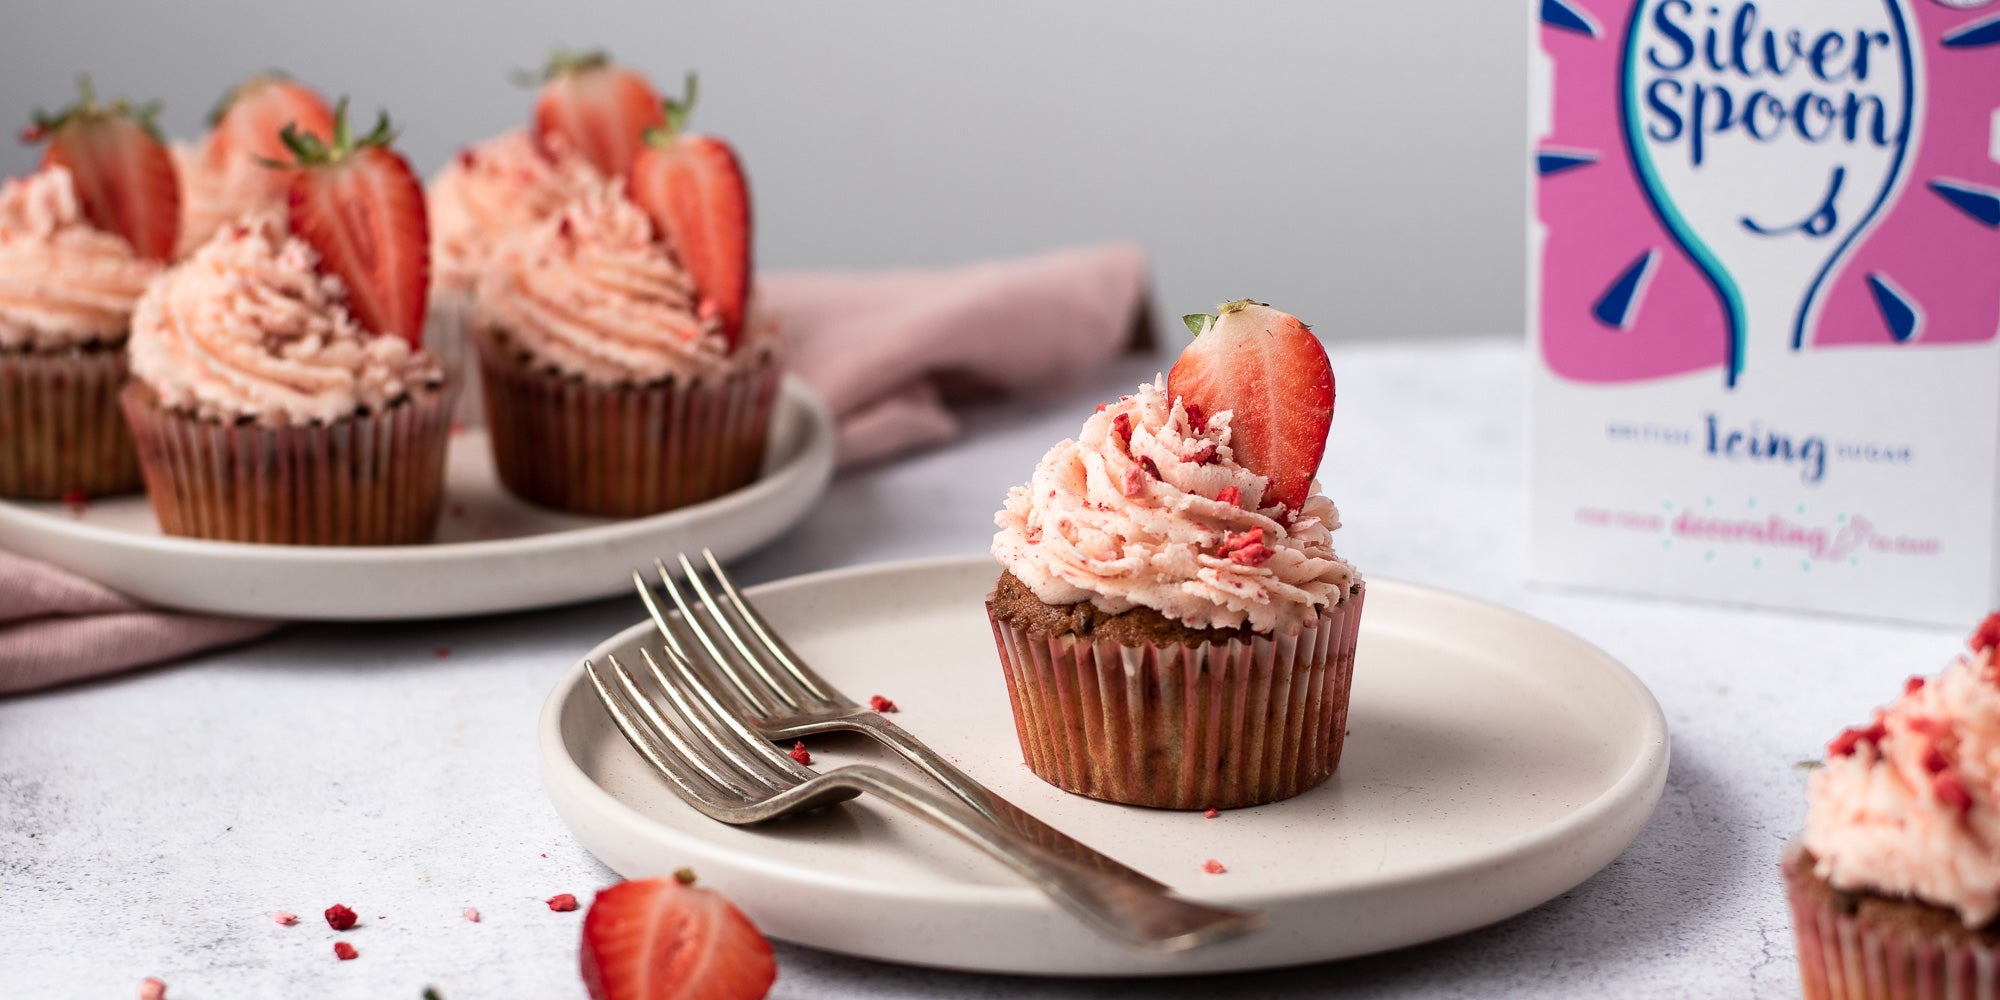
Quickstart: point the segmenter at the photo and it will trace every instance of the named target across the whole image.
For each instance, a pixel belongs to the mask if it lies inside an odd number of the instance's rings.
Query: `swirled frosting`
[[[191,255],[219,230],[248,216],[284,210],[290,176],[287,172],[266,167],[245,153],[227,162],[216,163],[199,147],[185,143],[174,143],[171,149],[181,190],[181,214],[175,256],[178,261]]]
[[[1234,628],[1246,623],[1259,632],[1300,626],[1343,600],[1359,574],[1332,549],[1331,533],[1339,527],[1339,515],[1331,500],[1315,492],[1288,525],[1279,506],[1260,507],[1268,481],[1234,461],[1229,412],[1216,413],[1196,427],[1178,399],[1169,400],[1162,379],[1104,407],[1085,422],[1077,439],[1063,441],[1045,453],[1027,485],[1012,488],[996,521],[992,552],[1004,567],[1049,605],[1089,601],[1100,611],[1114,615],[1142,605],[1193,628]]]
[[[1847,730],[1829,745],[1824,765],[1809,780],[1807,817],[1802,842],[1816,859],[1816,873],[1838,889],[1915,899],[1956,911],[1968,927],[1984,926],[2000,913],[2000,672],[1995,669],[1993,643],[2000,640],[2000,615],[1995,615],[1975,638],[1976,652],[1959,658],[1934,678],[1911,678],[1901,699],[1876,713],[1871,725]]]
[[[557,213],[569,200],[605,181],[585,158],[561,147],[544,148],[524,130],[514,130],[463,150],[432,181],[427,195],[434,280],[438,289],[468,293],[474,291],[485,266],[500,241]]]
[[[0,348],[52,350],[95,343],[114,343],[124,338],[134,306],[161,265],[138,256],[123,237],[93,228],[83,215],[70,173],[62,167],[52,167],[0,185]]]
[[[624,195],[621,183],[596,184],[553,216],[508,240],[496,254],[478,286],[476,323],[544,366],[597,383],[644,383],[668,378],[716,376],[736,363],[715,319],[698,316],[694,284],[663,242],[654,239],[650,218]],[[747,336],[754,341],[765,324],[751,322]],[[734,358],[752,358],[758,351],[738,348]]]
[[[399,337],[375,335],[361,328],[348,312],[341,282],[316,272],[317,255],[307,244],[284,233],[273,217],[253,217],[220,231],[190,258],[153,282],[134,313],[129,351],[132,374],[154,390],[163,406],[210,419],[229,421],[247,418],[271,425],[330,422],[397,402],[419,387],[441,383],[442,373],[434,361]]]

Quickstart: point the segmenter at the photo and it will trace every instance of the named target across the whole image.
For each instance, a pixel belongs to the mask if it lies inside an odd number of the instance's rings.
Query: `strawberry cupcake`
[[[139,471],[117,401],[127,371],[124,350],[134,305],[173,250],[179,197],[171,160],[151,125],[152,109],[135,109],[126,102],[98,105],[86,86],[82,101],[56,115],[39,114],[26,136],[49,144],[38,173],[0,185],[0,496],[29,499],[81,498],[138,489]]]
[[[324,99],[310,88],[275,71],[253,76],[230,91],[210,115],[210,131],[199,143],[175,143],[172,150],[182,191],[179,238],[174,252],[177,260],[191,255],[220,229],[248,215],[285,212],[290,172],[269,166],[274,162],[288,162],[292,157],[279,136],[286,126],[329,143],[333,138],[333,112]]]
[[[290,128],[284,133],[294,157],[286,219],[258,215],[227,225],[184,262],[155,281],[136,308],[129,351],[133,379],[122,398],[155,512],[167,534],[220,540],[280,544],[391,545],[423,542],[433,533],[441,505],[454,385],[418,343],[426,290],[427,244],[421,186],[403,158],[390,149],[386,117],[370,135],[352,140],[344,125],[344,108],[335,110],[332,144]]]
[[[431,224],[433,282],[426,342],[448,368],[456,373],[469,355],[468,330],[478,285],[496,248],[510,237],[554,216],[565,204],[609,178],[623,177],[638,154],[644,132],[665,122],[661,98],[640,74],[611,63],[601,51],[581,55],[555,54],[545,69],[531,124],[465,148],[431,181],[427,194]],[[479,395],[469,392],[462,403],[474,416]]]
[[[1359,574],[1332,547],[1339,513],[1313,482],[1333,410],[1333,377],[1323,346],[1299,320],[1260,304],[1240,300],[1221,306],[1220,315],[1188,317],[1198,336],[1166,377],[1099,408],[1076,437],[1052,448],[997,515],[992,551],[1004,570],[986,602],[1024,755],[1035,774],[1066,791],[1119,803],[1172,809],[1239,808],[1293,797],[1325,781],[1340,760],[1364,587]]]
[[[1847,729],[1828,745],[1823,765],[1809,779],[1805,829],[1781,863],[1792,913],[1805,998],[1814,1000],[1997,995],[2000,991],[2000,792],[2000,612],[1982,622],[1963,654],[1934,678],[1911,677],[1901,698],[1875,714],[1868,726]]]
[[[773,326],[748,310],[750,271],[749,194],[734,154],[722,140],[681,131],[685,105],[677,105],[669,126],[652,131],[624,180],[597,183],[551,218],[506,242],[489,262],[478,286],[474,337],[496,465],[504,485],[530,502],[579,513],[620,517],[646,515],[711,498],[753,482],[759,471],[780,376]]]

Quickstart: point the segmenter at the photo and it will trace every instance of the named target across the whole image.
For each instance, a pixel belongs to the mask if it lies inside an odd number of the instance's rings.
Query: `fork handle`
[[[1163,890],[1164,885],[1073,838],[999,796],[911,734],[878,715],[869,713],[846,720],[874,739],[900,754],[986,818],[1022,834],[1038,845],[1076,863],[1107,872]]]
[[[1055,852],[1011,827],[998,823],[960,802],[943,797],[899,775],[869,765],[851,765],[822,773],[818,784],[837,777],[839,783],[875,795],[972,844],[1030,880],[1058,903],[1098,930],[1129,943],[1160,951],[1180,951],[1232,938],[1260,927],[1263,920],[1258,914],[1200,903],[1179,896],[1160,884],[1113,862],[1116,871],[1079,862]]]

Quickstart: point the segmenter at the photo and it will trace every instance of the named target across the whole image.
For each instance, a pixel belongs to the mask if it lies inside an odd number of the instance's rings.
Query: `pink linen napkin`
[[[1142,248],[1110,244],[947,268],[868,272],[779,272],[765,278],[759,294],[786,332],[787,365],[821,394],[837,420],[839,464],[849,468],[951,440],[961,431],[949,401],[1000,394],[1085,374],[1127,349],[1151,345],[1147,265]],[[158,611],[55,567],[0,551],[0,695],[27,691],[172,659],[265,636],[281,623],[216,618]]]

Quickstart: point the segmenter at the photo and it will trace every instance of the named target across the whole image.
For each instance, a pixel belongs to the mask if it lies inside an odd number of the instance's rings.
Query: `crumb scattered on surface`
[[[470,922],[476,923],[480,922],[481,918],[480,912],[477,908],[467,907],[463,912],[464,919]]]
[[[283,926],[292,926],[298,923],[299,918],[294,914],[287,911],[280,910],[273,914],[273,918],[276,923]]]
[[[358,952],[352,944],[343,940],[334,942],[333,951],[337,958],[342,961],[352,960],[358,957]]]
[[[578,906],[577,898],[573,894],[567,893],[561,893],[547,899],[546,903],[550,910],[557,912],[567,912],[576,910]]]
[[[1207,874],[1216,875],[1226,873],[1227,868],[1217,860],[1212,858],[1205,861],[1202,866],[1202,870]]]
[[[165,1000],[166,994],[166,987],[163,981],[155,977],[149,977],[142,981],[139,990],[139,1000]]]
[[[1212,819],[1217,818],[1220,814],[1219,810],[1213,808],[1209,808],[1203,813],[1203,817],[1207,819]]]
[[[358,915],[350,908],[343,904],[336,903],[324,911],[324,917],[331,928],[337,931],[344,931],[354,927],[358,920]]]
[[[436,646],[433,651],[434,656],[438,659],[444,659],[449,658],[452,654],[452,650],[447,646]]]
[[[879,694],[870,696],[869,704],[872,710],[879,713],[891,713],[900,711],[895,702]]]
[[[802,741],[796,741],[789,754],[794,760],[803,765],[809,765],[813,762],[811,756]]]

